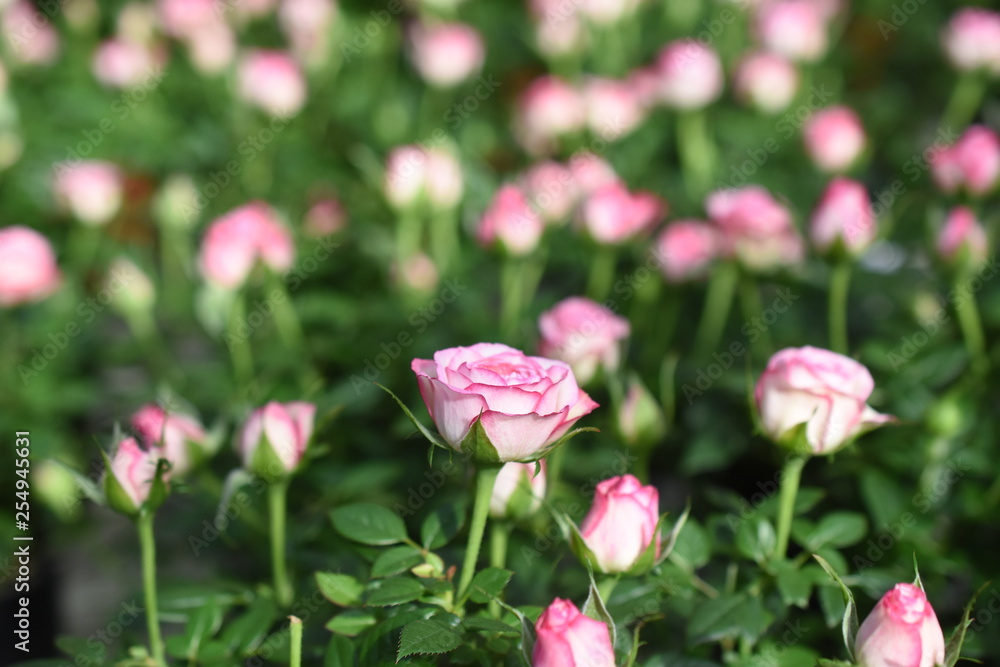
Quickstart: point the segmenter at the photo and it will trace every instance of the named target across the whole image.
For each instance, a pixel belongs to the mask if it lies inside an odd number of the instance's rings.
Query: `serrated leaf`
[[[840,587],[844,599],[845,607],[842,625],[843,638],[847,652],[850,658],[854,661],[854,641],[859,627],[857,609],[853,594],[830,564],[821,556],[814,554],[813,557],[827,573]]]
[[[424,593],[424,587],[418,580],[410,577],[395,577],[376,581],[370,584],[365,599],[365,606],[394,606],[418,599]]]
[[[372,566],[371,573],[371,578],[381,578],[393,576],[406,571],[425,561],[418,549],[407,545],[394,547],[379,554]]]
[[[390,390],[386,387],[378,383],[372,383],[389,394],[400,407],[408,418],[425,438],[434,445],[454,452],[454,450],[443,442],[421,423],[417,419],[405,404]]]
[[[336,634],[348,637],[354,637],[366,629],[375,625],[377,621],[374,614],[372,612],[361,610],[348,610],[332,618],[325,626],[327,629]]]
[[[365,544],[377,546],[384,546],[398,543],[407,539],[406,527],[402,519],[390,510],[372,503],[355,503],[331,510],[330,517],[334,527],[343,537]]]
[[[513,575],[512,571],[500,568],[490,567],[476,573],[470,585],[470,592],[469,596],[472,601],[478,603],[485,603],[494,598],[499,598]]]
[[[357,606],[360,602],[361,596],[364,591],[364,585],[352,576],[344,574],[329,572],[315,572],[315,580],[322,595],[335,604],[345,607]]]
[[[415,654],[435,654],[446,653],[455,649],[461,644],[462,636],[452,628],[437,619],[421,619],[408,624],[403,629],[401,634],[397,662],[407,656]]]

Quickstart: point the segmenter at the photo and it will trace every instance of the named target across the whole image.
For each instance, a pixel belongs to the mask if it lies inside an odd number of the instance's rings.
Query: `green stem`
[[[458,598],[461,602],[467,597],[472,579],[475,573],[489,511],[489,505],[496,478],[500,469],[500,465],[481,465],[477,470],[475,496],[467,546],[458,588]]]
[[[291,641],[290,652],[290,667],[301,667],[302,640],[303,628],[301,619],[295,616],[289,616]]]
[[[739,282],[740,290],[740,299],[745,320],[752,323],[759,334],[758,342],[759,349],[762,348],[765,354],[769,355],[774,348],[770,330],[770,325],[762,319],[764,312],[763,304],[761,299],[758,285],[755,279],[746,274]]]
[[[268,494],[270,529],[272,567],[275,592],[278,603],[283,607],[288,607],[292,601],[293,592],[288,578],[286,560],[286,506],[288,483],[287,479],[270,482],[268,489]]]
[[[698,202],[710,190],[716,159],[716,152],[714,144],[708,132],[706,113],[702,110],[681,111],[677,118],[677,146],[684,179],[689,196]]]
[[[430,237],[432,254],[439,273],[443,275],[450,270],[456,257],[458,257],[459,239],[458,215],[456,209],[440,210],[435,212],[431,221]]]
[[[786,556],[790,534],[791,524],[794,517],[794,507],[803,469],[808,459],[806,457],[792,455],[787,459],[782,475],[779,500],[779,509],[775,555],[776,560],[784,560]]]
[[[828,321],[831,351],[846,355],[849,349],[848,342],[847,311],[848,298],[851,275],[851,263],[846,260],[838,260],[833,267],[831,276],[828,306]]]
[[[490,567],[501,568],[505,568],[508,551],[508,547],[511,528],[509,523],[505,521],[494,520],[490,525],[489,550],[490,548]],[[501,614],[501,610],[499,604],[495,601],[491,600],[489,604],[489,610],[492,617],[499,618]]]
[[[155,543],[153,525],[154,516],[152,512],[141,511],[137,520],[141,552],[141,558],[147,622],[150,646],[154,661],[160,666],[165,665],[165,655],[158,617],[158,608],[156,582]]]
[[[696,332],[694,341],[696,353],[696,357],[702,358],[717,347],[727,321],[738,279],[738,267],[733,263],[726,263],[719,266],[715,271],[710,281],[705,299],[705,305]]]
[[[956,313],[973,369],[977,374],[985,372],[988,368],[989,363],[986,351],[985,339],[976,301],[972,294],[968,294],[966,299],[956,304]],[[960,277],[956,281],[957,294],[966,289]]]
[[[291,296],[282,280],[276,275],[271,276],[271,295],[274,295],[274,312],[276,327],[283,342],[290,351],[299,355],[303,349],[303,335],[301,325],[297,313],[291,300]]]
[[[248,390],[253,379],[253,360],[249,339],[243,336],[241,328],[246,318],[246,306],[243,293],[237,293],[234,297],[229,320],[226,344],[230,351],[236,387]]]
[[[954,87],[943,115],[942,122],[943,128],[947,131],[953,129],[957,132],[967,126],[974,116],[981,102],[985,89],[984,83],[979,72],[968,72],[961,74]]]
[[[599,302],[603,300],[609,292],[614,279],[614,274],[617,263],[617,249],[612,246],[601,246],[595,252],[590,268],[588,280],[587,293],[590,298]]]

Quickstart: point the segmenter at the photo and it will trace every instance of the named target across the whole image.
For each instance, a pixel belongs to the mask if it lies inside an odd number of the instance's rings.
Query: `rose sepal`
[[[374,381],[373,384],[389,394],[402,410],[407,417],[424,437],[433,445],[454,453],[455,450],[443,442],[432,432],[423,425],[401,399],[396,396],[389,388]]]

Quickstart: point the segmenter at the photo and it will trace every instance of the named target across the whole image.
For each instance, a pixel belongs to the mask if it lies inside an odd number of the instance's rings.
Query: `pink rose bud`
[[[143,505],[152,500],[154,503],[159,499],[151,498],[159,461],[163,452],[157,448],[143,449],[134,438],[129,437],[120,441],[111,457],[110,468],[105,472],[104,488],[109,505],[115,510],[125,515],[132,516],[138,513]]]
[[[581,93],[568,83],[554,76],[543,76],[531,83],[519,97],[515,132],[523,146],[532,153],[540,153],[550,150],[559,137],[581,131],[584,127],[586,120],[586,105]]]
[[[830,454],[861,433],[893,420],[893,416],[876,413],[866,402],[874,389],[874,382],[867,368],[850,358],[824,349],[804,347],[784,349],[772,356],[756,386],[755,395],[758,412],[764,431],[773,441],[799,451],[808,451],[814,454]],[[798,440],[800,431],[806,442]]]
[[[633,375],[629,380],[627,392],[616,413],[616,425],[618,433],[624,442],[631,447],[647,448],[657,445],[666,434],[666,424],[664,415],[659,403],[637,376]]]
[[[597,485],[593,504],[580,529],[581,535],[587,547],[596,559],[594,566],[602,572],[611,574],[626,572],[632,568],[655,540],[655,554],[660,554],[660,539],[657,529],[660,517],[658,506],[659,497],[657,489],[652,486],[644,486],[632,475],[608,478]]]
[[[425,175],[426,179],[426,193],[428,202],[433,209],[447,211],[456,208],[462,197],[464,188],[461,165],[456,157],[450,150],[443,148],[434,148],[427,151],[427,159]]]
[[[750,54],[741,60],[736,71],[734,84],[735,94],[739,100],[765,113],[774,114],[786,109],[794,98],[799,86],[799,74],[794,64],[781,55],[763,51]]]
[[[960,71],[973,71],[982,69],[994,76],[1000,75],[1000,13],[982,8],[966,7],[956,12],[942,33],[942,41],[945,52],[952,65]]]
[[[661,51],[657,61],[657,68],[659,76],[659,97],[662,103],[670,107],[682,110],[700,109],[715,101],[722,93],[724,82],[723,70],[718,55],[710,48],[693,39],[673,41]]]
[[[75,163],[60,163],[55,166],[54,192],[61,205],[80,221],[88,225],[103,225],[110,221],[118,212],[122,204],[124,184],[124,176],[118,167],[112,163],[100,161],[82,161]]]
[[[283,273],[292,268],[295,255],[294,243],[289,233],[278,220],[273,210],[266,203],[257,201],[235,209],[214,221],[207,230],[202,245],[199,261],[202,273],[210,281],[224,288],[235,289],[245,282],[258,260],[276,273]]]
[[[767,190],[759,186],[748,186],[743,188],[718,190],[710,194],[706,201],[707,213],[719,230],[721,239],[721,248],[724,255],[734,257],[748,268],[761,271],[769,271],[784,266],[794,265],[802,259],[804,252],[803,243],[793,225],[790,212],[772,197]]]
[[[570,297],[560,302],[539,317],[540,334],[539,353],[546,357],[563,361],[570,365],[578,382],[588,384],[601,369],[605,373],[614,373],[620,365],[622,341],[629,337],[631,331],[629,322],[604,306],[584,297]]]
[[[2,21],[5,44],[9,47],[6,51],[15,62],[27,65],[48,65],[54,62],[59,54],[60,43],[58,33],[44,12],[28,0],[16,0],[11,3],[3,3],[7,6],[3,11]]]
[[[577,197],[577,186],[572,171],[561,164],[551,161],[547,161],[536,164],[530,168],[521,180],[521,185],[532,207],[537,210],[548,223],[561,224],[567,221],[576,205]]]
[[[563,362],[531,356],[502,344],[480,343],[469,347],[450,348],[436,352],[433,360],[413,359],[411,367],[417,377],[420,391],[431,417],[445,441],[457,451],[467,450],[476,460],[529,462],[543,457],[581,417],[591,412],[597,405],[578,385],[570,367]],[[484,434],[489,443],[484,443],[477,433]]]
[[[532,667],[615,667],[616,663],[607,624],[583,615],[570,600],[556,598],[537,620],[535,627],[537,636],[532,656]]]
[[[900,583],[884,595],[859,628],[855,641],[854,654],[860,667],[936,667],[945,663],[946,648],[943,633],[934,611],[921,588],[912,584]]]
[[[62,280],[51,245],[44,236],[30,228],[18,225],[0,229],[0,306],[11,306],[45,299],[57,290]]]
[[[394,208],[404,210],[417,206],[425,193],[427,177],[426,175],[428,158],[425,149],[415,145],[407,145],[394,148],[387,157],[383,188],[387,200]]]
[[[620,182],[620,179],[608,162],[602,158],[590,152],[582,151],[573,154],[568,165],[580,195],[584,196],[591,195],[606,186]]]
[[[258,50],[247,53],[240,62],[238,74],[240,97],[248,103],[257,106],[273,116],[293,116],[300,110],[306,99],[306,83],[299,66],[291,56],[281,51]]]
[[[866,137],[860,120],[854,111],[844,106],[833,106],[813,113],[806,121],[803,131],[806,150],[813,162],[821,170],[834,173],[846,170],[857,161],[865,147]]]
[[[629,192],[623,183],[614,183],[601,188],[589,196],[583,203],[580,216],[583,224],[590,237],[599,243],[606,244],[618,244],[630,241],[648,232],[666,212],[665,202],[649,192]]]
[[[282,0],[278,10],[278,18],[282,29],[291,46],[291,51],[301,60],[311,66],[323,64],[328,52],[330,28],[338,13],[337,6],[332,0]]]
[[[641,124],[645,117],[645,109],[639,95],[630,82],[594,77],[590,77],[585,84],[583,91],[588,126],[594,135],[608,141],[612,141],[624,136]]]
[[[154,65],[154,56],[148,46],[120,39],[114,38],[102,42],[98,47],[93,57],[92,70],[98,81],[107,86],[122,88],[131,87],[141,83]]]
[[[303,222],[303,233],[310,238],[323,238],[338,233],[345,228],[347,215],[343,206],[339,200],[332,198],[324,198],[314,203],[305,214]]]
[[[528,0],[535,28],[535,45],[539,52],[546,56],[557,57],[578,53],[585,47],[587,35],[583,22],[578,11],[565,11],[564,0]]]
[[[543,459],[537,464],[541,467],[536,469],[536,463],[522,463],[512,462],[504,464],[498,473],[490,501],[490,516],[499,519],[517,519],[531,516],[540,508],[546,492],[546,463]]]
[[[312,437],[316,407],[312,404],[303,402],[280,403],[272,401],[251,413],[244,423],[236,442],[237,453],[241,456],[244,468],[266,478],[285,477],[297,468]]]
[[[639,3],[638,0],[580,0],[577,4],[580,13],[592,24],[602,26],[608,26],[617,23],[627,16],[633,14]]]
[[[234,60],[236,53],[236,36],[232,28],[223,21],[213,21],[198,28],[186,39],[189,58],[197,70],[206,75],[216,75],[227,69]]]
[[[477,233],[478,241],[486,247],[498,242],[509,254],[520,256],[530,254],[537,246],[544,230],[544,222],[530,205],[521,189],[511,183],[501,187],[480,221]]]
[[[969,207],[960,206],[952,209],[949,213],[944,226],[937,239],[937,251],[940,258],[948,263],[957,263],[968,266],[982,263],[986,260],[989,246],[985,230],[976,218],[975,214]]]
[[[422,78],[430,85],[441,88],[450,88],[471,77],[481,69],[485,50],[482,38],[476,30],[469,26],[461,23],[448,23],[432,25],[416,23],[410,29],[411,57],[414,66]]]
[[[838,248],[853,256],[859,255],[874,241],[877,232],[876,217],[866,188],[859,182],[844,178],[835,178],[824,192],[811,218],[810,235],[813,245],[820,254],[828,253]]]
[[[205,25],[219,22],[221,17],[216,6],[215,0],[156,0],[156,7],[159,20],[162,30],[167,34],[176,38],[189,38],[196,32],[202,29]]]
[[[199,422],[193,417],[177,412],[166,413],[158,404],[145,404],[133,415],[131,421],[132,427],[147,448],[161,450],[163,457],[170,461],[172,474],[183,475],[192,467],[192,460],[209,447],[208,436]]]
[[[669,282],[675,283],[704,278],[708,273],[709,268],[720,252],[720,240],[717,231],[705,222],[694,220],[679,220],[666,227],[657,239],[657,253],[661,261],[660,267],[664,275]]]
[[[439,284],[440,276],[438,269],[431,258],[420,251],[402,261],[401,266],[393,266],[397,281],[405,287],[418,292],[430,292]]]
[[[778,0],[765,3],[758,11],[755,25],[757,34],[766,49],[784,57],[797,61],[815,62],[824,56],[828,48],[827,23],[828,19],[827,12],[822,5],[814,0]]]
[[[936,183],[945,193],[953,193],[963,187],[972,195],[984,195],[994,189],[1000,176],[1000,138],[990,129],[981,125],[975,125],[968,128],[953,146],[938,149],[931,155],[929,160]]]

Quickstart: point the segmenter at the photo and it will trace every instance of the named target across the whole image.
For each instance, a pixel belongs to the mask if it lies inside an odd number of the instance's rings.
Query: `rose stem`
[[[847,306],[850,280],[851,276],[851,264],[845,260],[838,260],[833,267],[831,277],[828,306],[828,321],[831,350],[840,354],[848,354],[847,313]]]
[[[942,118],[942,127],[946,132],[950,132],[952,128],[964,128],[974,116],[983,96],[984,88],[983,81],[977,72],[968,72],[961,75],[957,81],[948,102]]]
[[[677,146],[686,188],[690,197],[696,201],[701,199],[710,189],[715,160],[715,147],[708,132],[705,113],[702,109],[679,112],[676,124]]]
[[[463,605],[475,571],[488,516],[489,504],[495,481],[500,469],[499,465],[482,464],[477,468],[476,485],[472,518],[470,526],[469,537],[458,589],[459,606]]]
[[[155,544],[153,525],[154,513],[146,511],[140,511],[137,522],[140,545],[147,624],[150,646],[155,663],[160,666],[165,665],[164,648],[161,635],[158,616],[156,581]]]
[[[734,263],[725,263],[716,268],[709,283],[703,312],[697,328],[694,340],[697,352],[695,357],[702,358],[717,347],[727,320],[738,278],[738,269]]]
[[[594,253],[590,267],[586,294],[595,301],[603,301],[609,292],[614,279],[614,273],[617,263],[617,253],[615,248],[611,246],[600,246]]]
[[[973,370],[978,374],[984,372],[988,366],[988,361],[982,326],[974,294],[967,294],[967,298],[960,302],[956,303],[956,313],[964,338],[967,351],[970,357]],[[961,294],[966,289],[962,282],[961,277],[957,277],[955,283],[956,293]]]
[[[504,521],[494,520],[490,525],[490,566],[497,568],[504,568],[506,564],[510,531],[510,526],[508,522]],[[500,618],[500,609],[499,604],[495,601],[491,600],[489,604],[489,610],[492,617]]]
[[[274,586],[277,600],[282,607],[290,606],[292,595],[292,590],[288,580],[285,549],[286,509],[286,503],[288,484],[288,480],[272,480],[268,486],[268,494],[270,529],[272,563]]]
[[[749,322],[756,320],[761,323],[764,312],[757,281],[750,276],[744,276],[739,282],[740,286],[740,298],[745,320]],[[758,341],[767,356],[774,348],[769,326],[767,322],[763,321],[762,326],[755,328],[760,334]]]
[[[231,356],[236,387],[248,391],[252,382],[253,372],[253,360],[249,340],[243,337],[240,330],[245,318],[245,301],[242,293],[236,293],[234,297],[228,325],[229,329],[227,341]]]
[[[288,617],[290,622],[291,645],[290,648],[290,667],[301,667],[301,660],[302,636],[303,633],[302,620],[293,615]]]
[[[787,459],[782,475],[779,500],[779,510],[775,554],[776,560],[784,560],[786,555],[789,540],[791,525],[794,514],[794,506],[803,468],[808,458],[801,456],[792,455]]]

